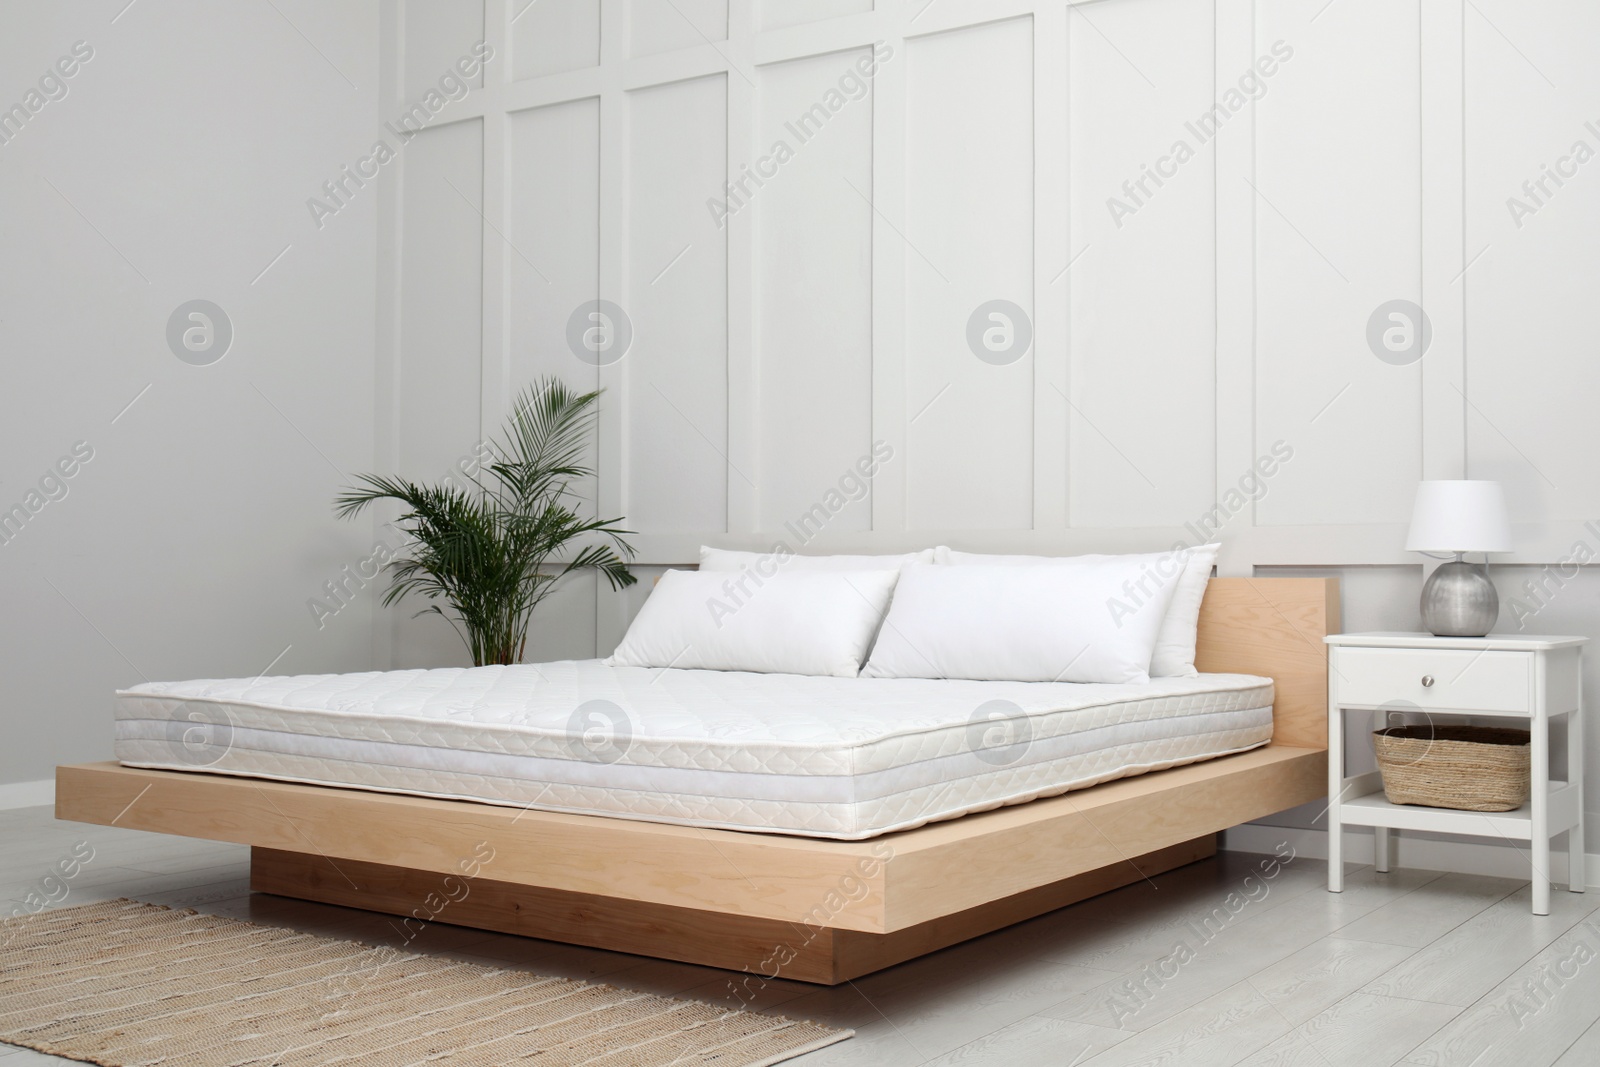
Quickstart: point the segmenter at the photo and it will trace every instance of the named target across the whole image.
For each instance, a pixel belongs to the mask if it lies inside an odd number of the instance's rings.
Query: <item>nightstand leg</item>
[[[1579,708],[1567,716],[1568,783],[1578,788],[1577,823],[1568,831],[1569,847],[1569,891],[1575,893],[1585,892],[1587,868],[1584,822],[1583,762],[1584,756],[1583,711],[1580,699]]]
[[[1550,854],[1549,799],[1549,753],[1548,720],[1534,722],[1531,734],[1531,792],[1532,912],[1538,915],[1548,915],[1550,911],[1550,888],[1549,865]]]
[[[1343,885],[1342,834],[1342,822],[1340,808],[1344,772],[1343,743],[1343,715],[1341,709],[1330,708],[1329,747],[1328,751],[1329,785],[1327,819],[1328,847],[1328,887],[1330,892],[1342,892]]]
[[[1385,827],[1377,827],[1375,831],[1375,870],[1383,874],[1389,872],[1391,848],[1390,841],[1390,829]]]
[[[1569,839],[1569,891],[1573,893],[1584,893],[1586,884],[1586,856],[1585,852],[1583,819],[1580,813],[1578,823],[1568,831]]]

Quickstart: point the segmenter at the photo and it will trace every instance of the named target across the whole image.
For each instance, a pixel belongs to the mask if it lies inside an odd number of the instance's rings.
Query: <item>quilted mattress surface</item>
[[[145,684],[117,694],[115,755],[128,766],[239,775],[687,825],[857,840],[1256,747],[1271,740],[1273,687],[1269,679],[1243,675],[1164,678],[1137,685],[844,678],[608,666],[597,660],[547,664]]]

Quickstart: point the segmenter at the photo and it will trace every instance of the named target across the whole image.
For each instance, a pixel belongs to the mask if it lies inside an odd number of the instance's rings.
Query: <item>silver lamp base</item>
[[[1498,594],[1484,566],[1467,563],[1459,557],[1454,561],[1445,563],[1436,569],[1426,583],[1421,596],[1421,614],[1424,627],[1435,636],[1466,637],[1480,637],[1489,634],[1498,619]]]

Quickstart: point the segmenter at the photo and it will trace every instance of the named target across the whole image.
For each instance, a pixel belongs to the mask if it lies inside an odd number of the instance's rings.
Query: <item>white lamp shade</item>
[[[1419,483],[1409,534],[1405,547],[1409,551],[1432,552],[1506,552],[1514,548],[1502,488],[1498,482],[1481,480],[1427,480]]]

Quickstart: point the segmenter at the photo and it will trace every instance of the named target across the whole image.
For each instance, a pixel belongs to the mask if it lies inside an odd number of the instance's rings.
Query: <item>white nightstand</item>
[[[1551,836],[1569,830],[1569,890],[1583,893],[1585,878],[1583,815],[1583,732],[1581,668],[1583,637],[1495,635],[1479,638],[1448,638],[1416,633],[1360,633],[1329,635],[1329,890],[1342,891],[1342,830],[1346,825],[1374,827],[1378,871],[1389,870],[1390,830],[1416,830],[1530,842],[1534,914],[1549,914],[1549,860]],[[1473,812],[1388,803],[1377,771],[1345,777],[1345,715],[1350,712],[1367,713],[1372,729],[1382,728],[1386,712],[1399,711],[1523,720],[1531,732],[1531,799],[1517,810],[1501,813]],[[1567,780],[1550,779],[1549,721],[1565,716],[1567,724]]]

